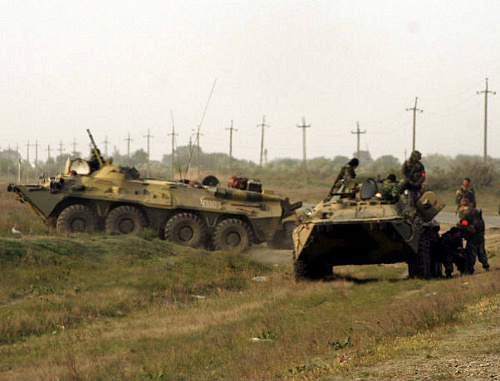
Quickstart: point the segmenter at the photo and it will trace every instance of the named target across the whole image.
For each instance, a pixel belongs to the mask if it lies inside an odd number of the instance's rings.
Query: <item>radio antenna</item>
[[[197,136],[199,136],[200,130],[204,120],[210,101],[216,84],[217,78],[215,78],[204,110],[203,114],[197,129]],[[186,177],[189,170],[190,164],[194,150],[192,146],[190,149],[188,162],[185,175]]]

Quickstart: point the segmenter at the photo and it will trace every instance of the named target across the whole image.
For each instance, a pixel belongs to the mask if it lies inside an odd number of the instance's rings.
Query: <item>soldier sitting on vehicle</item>
[[[341,169],[330,191],[329,196],[331,196],[335,193],[339,191],[342,185],[347,183],[350,180],[354,180],[356,177],[355,169],[359,166],[359,161],[357,158],[353,158],[345,165]]]
[[[96,149],[91,149],[91,154],[90,158],[88,162],[90,169],[90,173],[91,173],[101,168],[101,164],[103,163],[103,158],[101,154],[99,149],[95,148]]]
[[[386,179],[384,179],[379,189],[379,192],[375,196],[380,199],[385,200],[389,202],[396,202],[399,198],[399,194],[398,185],[395,174],[389,174]]]
[[[420,161],[422,157],[421,153],[416,150],[411,153],[410,158],[404,163],[401,170],[405,178],[400,182],[399,187],[400,194],[407,190],[408,190],[411,196],[413,201],[416,202],[420,197],[422,192],[423,184],[426,178],[425,167]]]

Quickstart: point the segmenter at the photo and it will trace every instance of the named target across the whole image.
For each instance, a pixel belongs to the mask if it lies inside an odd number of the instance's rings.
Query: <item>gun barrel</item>
[[[88,134],[90,139],[93,146],[93,151],[99,163],[99,167],[103,167],[104,163],[96,144],[92,135],[90,131],[90,129],[87,129]]]

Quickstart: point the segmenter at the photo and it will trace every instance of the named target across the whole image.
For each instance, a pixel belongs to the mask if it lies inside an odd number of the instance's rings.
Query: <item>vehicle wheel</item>
[[[412,278],[430,279],[431,275],[430,245],[430,240],[426,233],[423,233],[419,240],[419,244],[418,251],[412,261],[408,263],[409,276]]]
[[[96,228],[96,216],[89,207],[79,204],[75,204],[67,207],[62,211],[57,219],[56,228],[58,231],[70,233],[92,233]]]
[[[310,262],[299,259],[294,262],[294,269],[295,279],[297,282],[304,278],[314,280],[322,279],[333,275],[333,266],[326,263],[314,262]]]
[[[195,247],[201,246],[205,239],[206,235],[206,229],[205,225],[199,217],[190,213],[180,213],[169,219],[165,227],[165,239],[179,244],[184,246]]]
[[[140,230],[147,227],[147,221],[144,215],[140,210],[133,206],[125,205],[117,207],[110,212],[106,218],[105,224],[105,228],[108,233],[127,234],[136,234]]]
[[[291,221],[288,221],[284,223],[282,228],[276,231],[271,241],[267,243],[270,248],[274,249],[293,250],[293,241],[292,234],[295,227],[295,222]]]
[[[253,233],[247,224],[241,220],[232,218],[234,219],[227,219],[220,222],[216,227],[212,238],[215,250],[219,250],[231,252],[236,252],[240,253],[249,250],[253,239]]]

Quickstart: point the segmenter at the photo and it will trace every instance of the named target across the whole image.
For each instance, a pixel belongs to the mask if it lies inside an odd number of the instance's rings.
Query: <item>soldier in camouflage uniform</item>
[[[460,227],[467,242],[466,247],[466,267],[465,272],[473,275],[476,258],[480,261],[483,267],[487,271],[489,271],[489,265],[487,255],[485,249],[485,237],[484,239],[485,225],[481,211],[475,208],[471,207],[468,201],[462,201],[462,208],[459,213],[460,223]]]
[[[462,275],[466,272],[466,254],[463,248],[463,240],[462,231],[456,227],[452,227],[450,230],[443,234],[441,238],[443,254],[443,264],[445,269],[445,273],[447,278],[451,278],[454,269],[453,264],[455,264]]]
[[[462,184],[456,192],[455,200],[457,207],[457,212],[459,211],[462,205],[462,200],[467,200],[472,208],[476,208],[476,201],[475,192],[473,188],[471,187],[470,182],[471,182],[470,178],[464,178]]]
[[[341,185],[349,180],[354,180],[356,176],[355,169],[359,166],[359,161],[357,158],[353,158],[345,165],[341,169],[330,191],[330,195],[332,195],[340,189]]]
[[[399,190],[401,194],[407,189],[413,197],[415,202],[420,197],[423,184],[426,178],[425,167],[420,161],[422,156],[419,151],[416,150],[412,152],[410,157],[403,165],[401,170],[404,176],[404,178],[399,185]]]
[[[391,202],[396,202],[399,198],[399,191],[398,184],[396,180],[396,176],[394,174],[390,174],[386,179],[384,179],[378,193],[375,196],[379,198]]]

